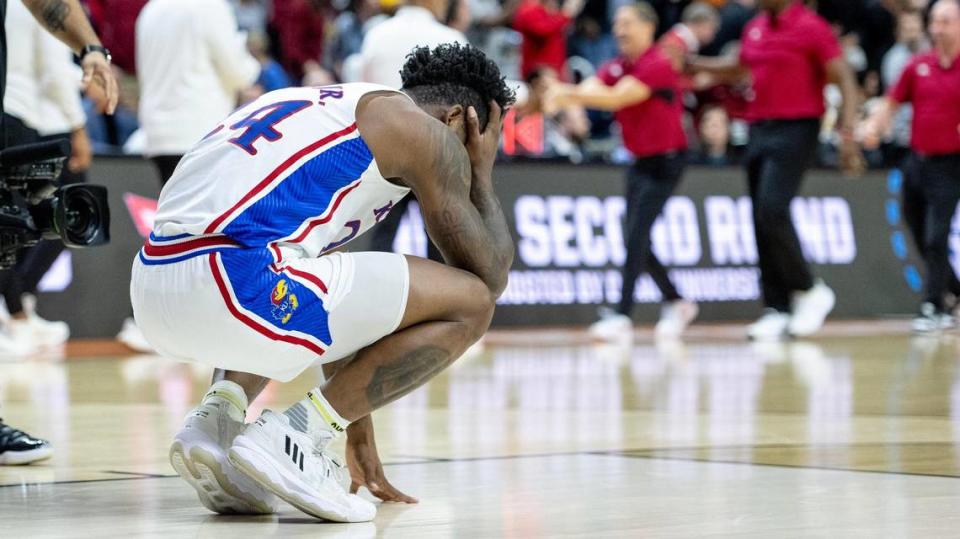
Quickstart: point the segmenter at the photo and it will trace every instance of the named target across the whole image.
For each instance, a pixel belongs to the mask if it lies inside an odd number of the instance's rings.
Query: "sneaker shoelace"
[[[343,480],[342,471],[345,467],[344,465],[336,455],[325,450],[333,440],[333,434],[322,433],[321,438],[313,450],[313,454],[322,464],[324,474],[327,478],[333,476],[338,483],[342,484]]]
[[[314,448],[313,454],[321,463],[325,477],[333,477],[337,483],[342,484],[343,480],[342,470],[344,469],[344,466],[337,457],[329,453],[322,449]]]

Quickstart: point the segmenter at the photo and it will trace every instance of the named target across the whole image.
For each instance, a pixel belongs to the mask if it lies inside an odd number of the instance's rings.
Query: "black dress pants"
[[[746,159],[749,193],[752,199],[753,217],[762,290],[765,307],[789,313],[792,292],[810,289],[813,285],[813,277],[804,256],[790,213],[790,204],[799,191],[806,171],[815,154],[818,145],[819,119],[765,121],[753,124],[750,129],[750,140]]]
[[[939,311],[944,308],[943,300],[946,291],[960,296],[960,284],[949,261],[949,240],[951,225],[960,197],[960,154],[931,157],[911,154],[904,168],[903,207],[904,217],[924,261],[927,275],[925,291],[925,302],[932,303]]]
[[[685,166],[685,157],[681,154],[666,154],[638,159],[627,172],[626,215],[624,234],[627,253],[622,272],[621,298],[617,313],[629,316],[633,308],[636,280],[643,271],[648,272],[660,290],[664,301],[673,301],[681,298],[669,277],[667,271],[653,253],[650,233],[654,223],[679,183]]]

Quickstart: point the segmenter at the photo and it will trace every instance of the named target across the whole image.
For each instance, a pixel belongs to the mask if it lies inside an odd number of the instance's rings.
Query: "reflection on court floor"
[[[392,480],[424,501],[416,507],[383,506],[373,527],[326,526],[320,529],[347,537],[421,535],[526,537],[564,533],[598,536],[752,533],[762,535],[782,531],[929,534],[947,530],[960,498],[960,376],[956,337],[916,339],[903,332],[843,335],[835,330],[828,339],[759,345],[705,333],[688,343],[593,345],[579,333],[542,332],[494,334],[481,354],[462,360],[426,386],[375,414],[378,442]],[[207,387],[209,369],[150,356],[0,362],[1,415],[54,442],[57,454],[47,465],[0,469],[0,519],[22,533],[43,536],[119,534],[225,536],[238,533],[289,535],[316,533],[294,509],[266,519],[220,518],[206,512],[165,461],[169,440]],[[285,406],[320,380],[320,369],[313,369],[288,385],[271,385],[249,413]]]

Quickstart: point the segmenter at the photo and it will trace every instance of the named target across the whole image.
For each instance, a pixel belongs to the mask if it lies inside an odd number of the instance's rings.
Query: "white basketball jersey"
[[[396,91],[379,85],[357,83],[320,87],[291,88],[271,92],[232,113],[184,156],[161,194],[155,224],[155,233],[162,237],[213,235],[224,235],[246,247],[269,247],[275,252],[278,263],[283,258],[317,256],[356,237],[384,218],[391,208],[410,191],[383,179],[371,152],[358,132],[355,113],[358,100],[371,91]]]

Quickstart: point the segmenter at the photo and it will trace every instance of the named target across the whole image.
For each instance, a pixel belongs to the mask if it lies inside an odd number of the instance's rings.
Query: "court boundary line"
[[[752,462],[660,455],[655,453],[670,451],[720,450],[741,449],[768,449],[849,447],[894,446],[956,445],[950,442],[906,442],[897,444],[875,443],[813,445],[809,444],[777,444],[679,447],[561,452],[469,457],[433,457],[409,455],[395,455],[396,458],[413,459],[404,461],[383,463],[383,467],[447,463],[581,456],[601,456],[633,459],[689,462],[809,470],[939,478],[960,479],[960,475],[846,468],[838,467]],[[38,487],[50,485],[62,485],[154,479],[167,479],[180,477],[176,474],[160,474],[104,470],[96,473],[121,475],[125,477],[38,482],[0,483],[0,489],[18,487]]]

